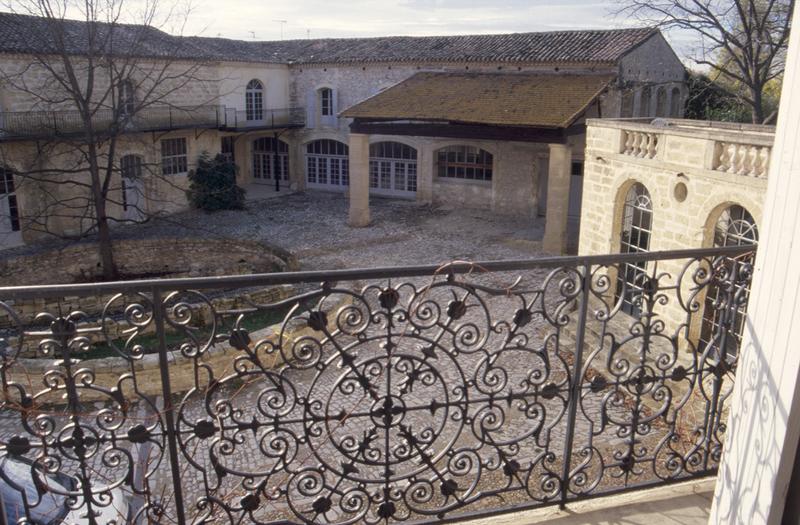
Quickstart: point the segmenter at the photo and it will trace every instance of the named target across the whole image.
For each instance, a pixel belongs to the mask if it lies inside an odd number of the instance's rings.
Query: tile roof
[[[264,43],[274,54],[290,63],[303,64],[337,64],[381,62],[509,62],[534,63],[613,63],[639,44],[659,32],[653,28],[571,31],[551,32],[419,37],[397,36],[370,38],[353,38],[281,41]]]
[[[462,123],[550,128],[567,128],[602,93],[615,77],[606,75],[535,74],[525,73],[419,73],[406,80],[342,112],[343,117],[367,119],[442,121]]]
[[[31,16],[8,13],[0,13],[0,52],[15,53],[52,53],[60,51],[60,46],[57,42],[57,38],[63,32],[55,30],[54,24],[61,23],[65,37],[66,49],[69,54],[82,55],[91,49],[89,25],[85,22],[72,20],[55,20]],[[94,25],[95,29],[93,36],[95,42],[101,42],[116,55],[132,55],[151,58],[196,58],[203,52],[184,39],[170,35],[153,27],[141,25],[99,23]],[[99,49],[102,45],[94,44],[94,49]]]
[[[395,36],[390,37],[288,40],[280,41],[251,41],[201,37],[177,37],[151,27],[121,24],[114,26],[113,48],[116,53],[132,53],[141,56],[297,64],[336,64],[398,62],[502,62],[529,63],[614,63],[643,41],[658,33],[657,29],[647,28],[502,34],[418,37]],[[0,12],[0,52],[51,52],[56,49],[50,21],[37,17]],[[70,53],[80,54],[88,49],[87,24],[81,21],[64,20],[69,37],[68,46]],[[111,25],[97,24],[100,35],[106,34]]]

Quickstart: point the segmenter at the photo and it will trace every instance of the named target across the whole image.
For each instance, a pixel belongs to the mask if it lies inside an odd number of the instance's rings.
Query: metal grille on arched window
[[[246,90],[246,121],[258,121],[263,120],[263,84],[258,79],[253,79],[248,84]]]
[[[621,253],[648,253],[652,231],[652,202],[649,192],[642,184],[636,183],[630,189],[626,195],[622,216],[621,241],[620,249]],[[621,309],[630,315],[637,317],[641,314],[642,289],[647,279],[647,265],[644,261],[636,263],[624,263],[620,265],[617,280],[617,298],[622,301]]]
[[[750,290],[746,280],[734,279],[730,277],[735,270],[737,275],[741,274],[745,266],[753,263],[754,253],[749,255],[727,260],[723,270],[729,275],[724,281],[728,283],[734,283],[732,288],[714,284],[710,287],[706,296],[700,339],[700,348],[703,352],[712,346],[712,354],[723,354],[731,359],[737,354],[743,333]],[[758,245],[758,230],[754,218],[743,206],[733,205],[723,211],[715,226],[714,247]]]
[[[369,170],[369,180],[370,192],[395,196],[413,197],[417,190],[417,149],[399,142],[377,142],[370,145]]]
[[[253,171],[254,182],[275,181],[275,176],[276,170],[282,181],[289,181],[289,164],[288,145],[284,142],[273,137],[265,137],[254,140],[252,149]]]
[[[325,189],[344,190],[349,184],[349,148],[347,144],[332,139],[321,139],[306,144],[306,181],[311,188],[317,186]]]

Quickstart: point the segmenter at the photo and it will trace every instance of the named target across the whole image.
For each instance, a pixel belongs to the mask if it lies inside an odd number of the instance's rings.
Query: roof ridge
[[[638,27],[599,29],[581,29],[534,31],[523,31],[488,33],[474,33],[430,35],[402,35],[398,34],[392,35],[370,36],[335,37],[313,38],[300,38],[277,40],[251,40],[226,37],[212,37],[200,35],[187,35],[182,38],[190,38],[216,40],[223,40],[248,44],[284,44],[322,42],[340,42],[362,40],[407,39],[417,39],[421,40],[428,39],[479,37],[496,37],[542,35],[604,33],[641,32],[655,33],[660,29],[656,26],[640,26]]]

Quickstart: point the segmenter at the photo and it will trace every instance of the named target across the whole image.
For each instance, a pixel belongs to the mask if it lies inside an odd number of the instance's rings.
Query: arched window
[[[671,91],[670,106],[670,116],[674,118],[681,118],[683,115],[683,107],[681,97],[681,92],[678,87],[674,87]]]
[[[260,121],[264,119],[263,110],[263,84],[258,79],[253,79],[247,84],[246,91],[246,104],[246,121]]]
[[[667,117],[667,93],[664,87],[659,87],[656,91],[656,117]]]
[[[309,187],[342,191],[349,186],[349,148],[347,144],[338,141],[326,139],[309,142],[306,147],[306,180]]]
[[[410,146],[396,142],[379,142],[370,145],[369,177],[370,191],[377,194],[405,197],[412,197],[416,194],[417,186],[417,150]]]
[[[623,206],[622,214],[620,253],[639,253],[648,252],[651,238],[653,213],[652,208],[652,201],[648,190],[641,183],[635,183],[627,192]],[[637,317],[641,314],[641,298],[642,290],[647,278],[646,263],[624,263],[620,265],[617,281],[617,298],[622,301],[622,310],[630,315]]]
[[[264,182],[275,181],[275,174],[279,174],[280,180],[289,181],[289,169],[288,146],[286,143],[273,137],[263,137],[253,141],[252,153],[253,159],[253,176],[256,182]]]
[[[716,355],[731,358],[736,355],[741,342],[746,315],[748,297],[750,292],[749,287],[741,283],[734,283],[734,288],[729,287],[730,283],[712,283],[707,291],[700,338],[702,350],[706,350],[710,345],[720,350]],[[732,205],[723,211],[715,225],[713,243],[715,247],[736,246],[756,246],[758,242],[758,230],[754,218],[745,208],[739,205]],[[754,255],[725,260],[726,277],[729,281],[735,269],[737,276],[742,270],[744,265],[753,263]],[[735,297],[738,301],[732,306],[730,298]],[[733,307],[733,316],[729,315]]]
[[[651,117],[651,88],[648,86],[644,86],[641,91],[640,94],[639,117]]]
[[[120,113],[124,116],[128,116],[133,114],[135,110],[135,87],[133,83],[129,78],[120,82],[119,86],[118,101],[120,109]]]
[[[621,109],[620,114],[622,118],[630,118],[634,116],[634,93],[631,89],[626,89],[622,95]]]
[[[451,146],[438,150],[436,154],[436,172],[438,177],[482,181],[491,181],[493,173],[493,157],[490,152],[470,146]]]
[[[120,159],[121,185],[123,218],[129,220],[139,220],[143,217],[144,205],[144,182],[142,177],[143,173],[143,160],[141,156],[130,154],[124,156]]]

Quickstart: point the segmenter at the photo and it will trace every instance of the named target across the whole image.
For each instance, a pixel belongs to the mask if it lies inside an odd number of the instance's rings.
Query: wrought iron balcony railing
[[[113,129],[129,132],[163,131],[198,128],[234,130],[259,128],[270,129],[293,127],[303,127],[305,111],[297,108],[283,109],[265,109],[258,115],[247,115],[246,112],[220,106],[207,105],[205,106],[152,106],[138,110],[130,116],[122,115],[111,109],[103,109],[95,112],[92,121],[96,132],[101,134]],[[62,110],[11,112],[0,113],[0,140],[27,139],[46,139],[56,137],[69,137],[82,134],[84,130],[83,119],[78,111]]]
[[[305,124],[305,108],[289,108],[254,110],[244,111],[233,108],[225,108],[224,127],[233,130],[264,129],[274,129],[296,127],[303,127]]]
[[[0,307],[6,319],[0,363],[3,397],[0,409],[0,484],[8,516],[42,520],[42,513],[70,512],[89,523],[106,522],[110,512],[134,523],[345,523],[449,520],[550,505],[714,474],[720,457],[750,272],[748,247],[676,252],[377,269],[0,289]],[[284,299],[261,304],[265,289],[279,288]],[[621,304],[636,305],[634,317],[623,312]]]

